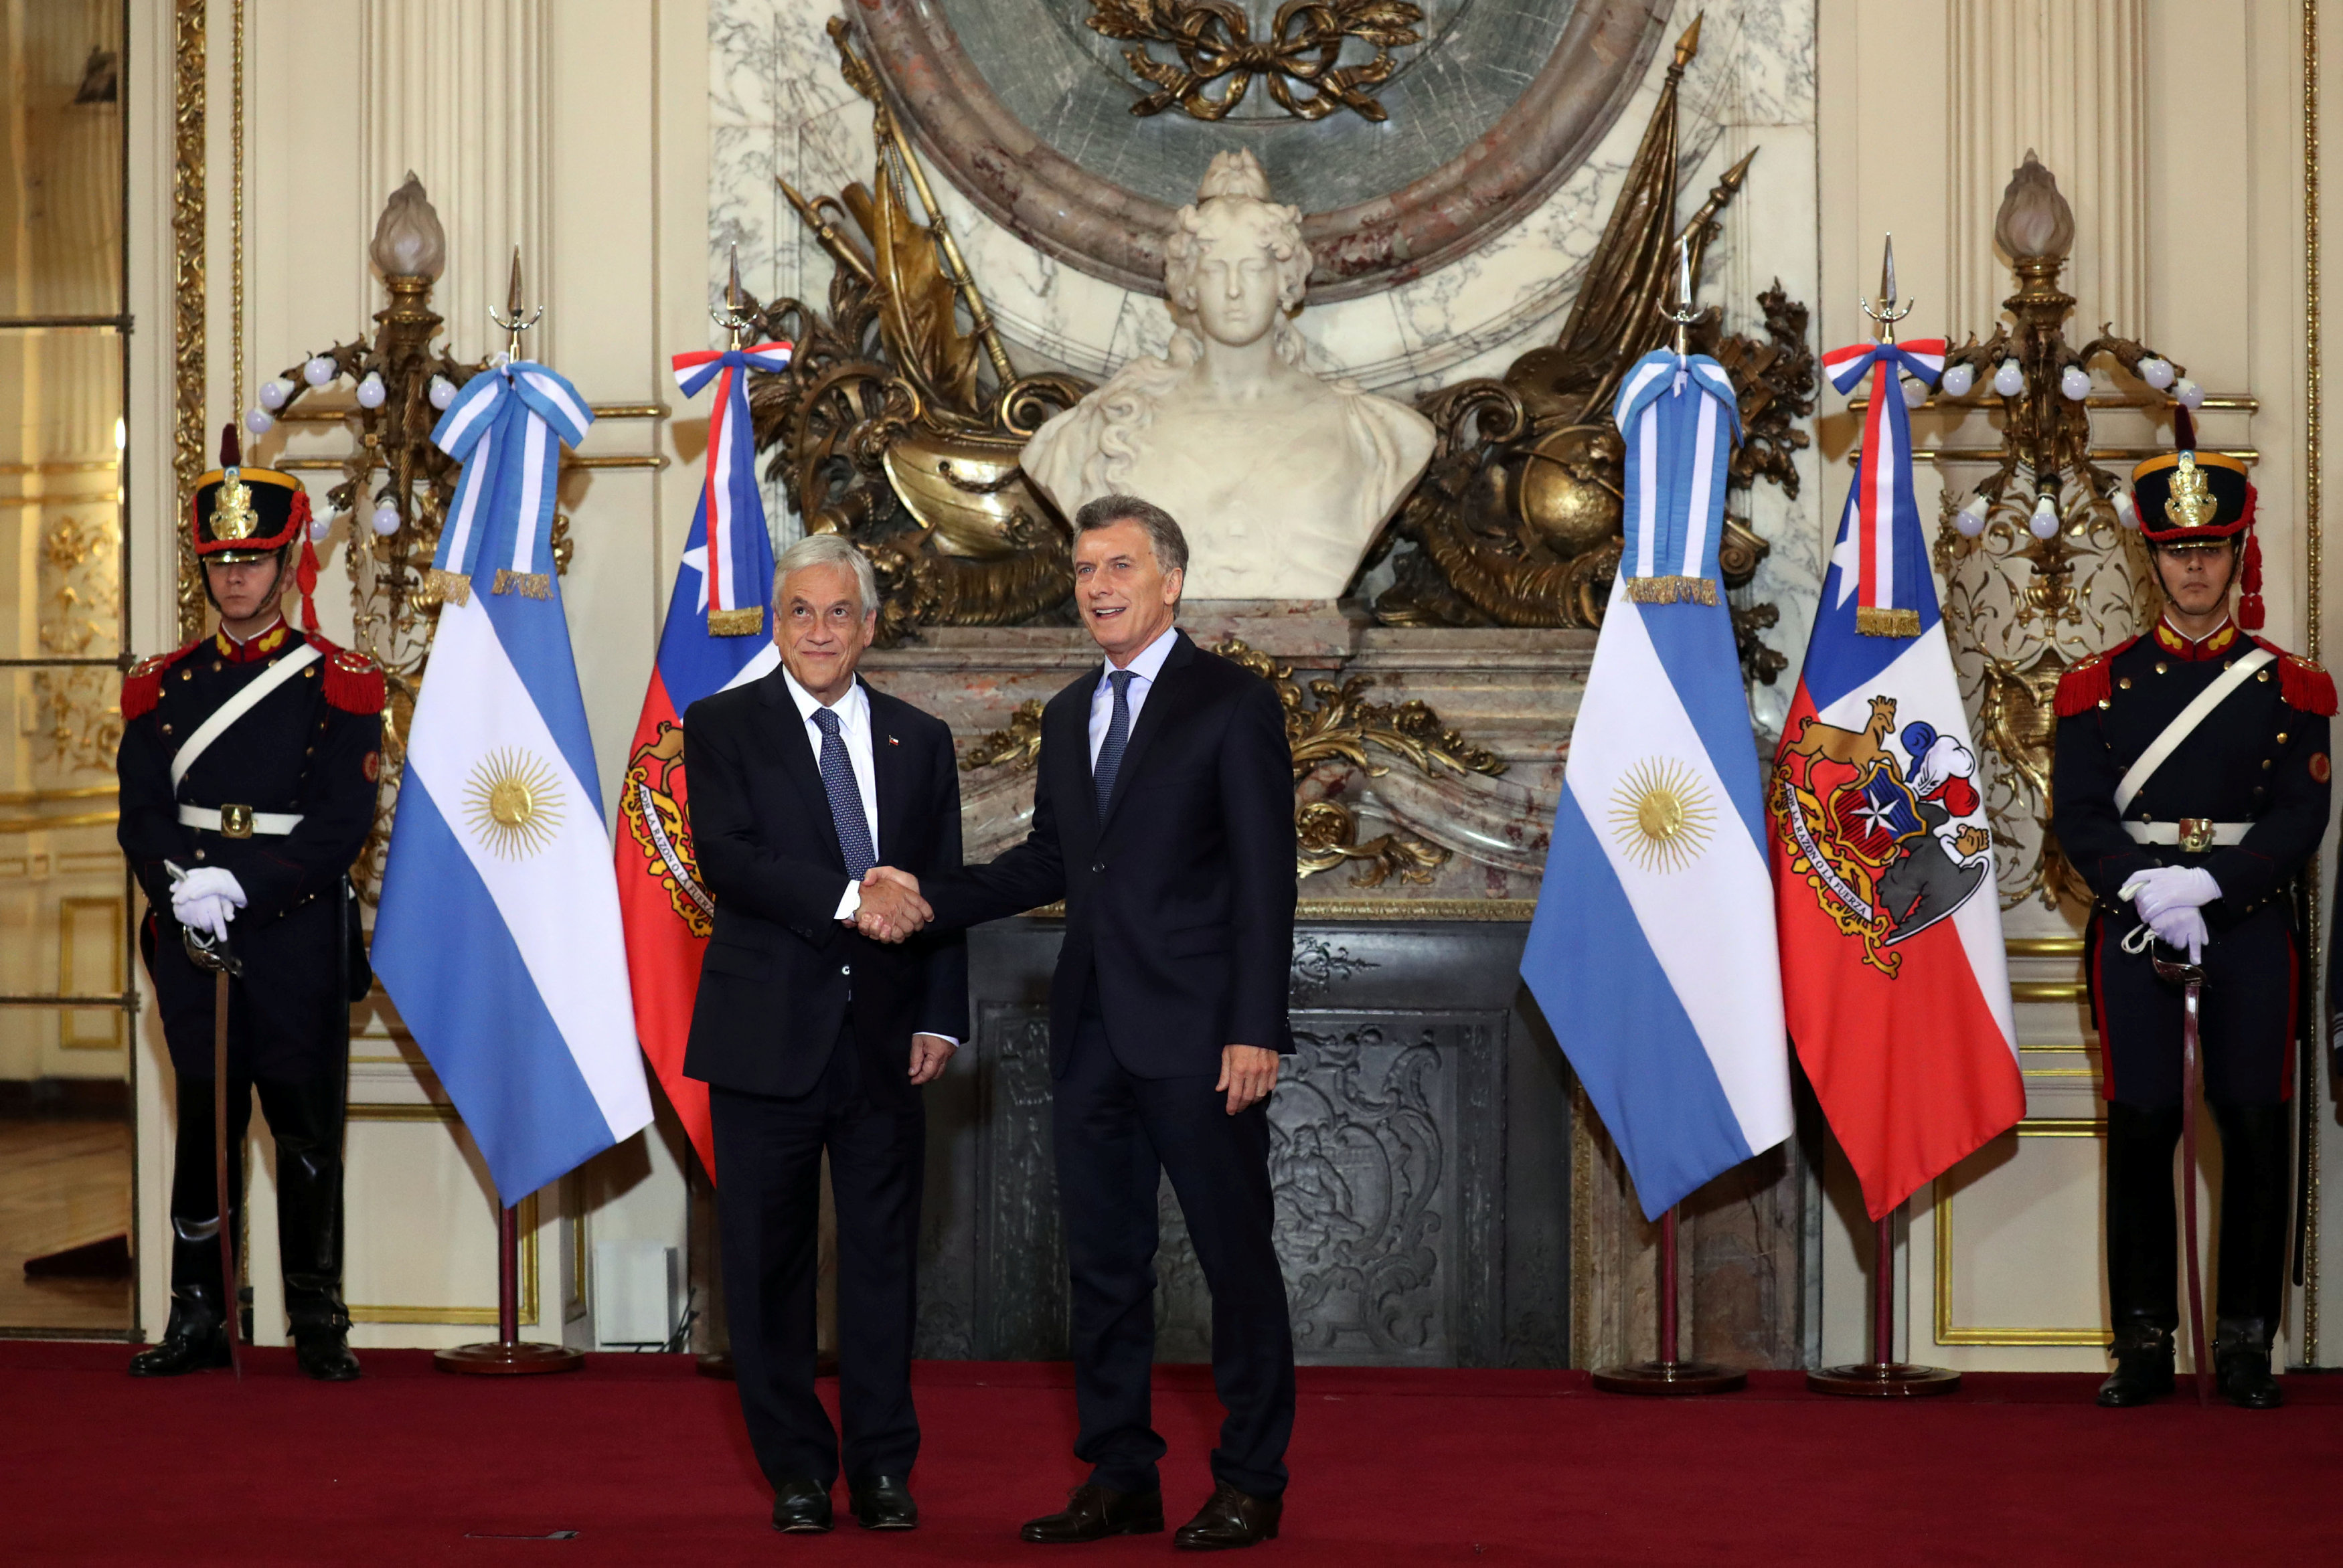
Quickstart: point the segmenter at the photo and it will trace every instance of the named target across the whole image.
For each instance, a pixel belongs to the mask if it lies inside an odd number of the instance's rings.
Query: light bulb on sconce
[[[371,524],[374,531],[378,535],[387,537],[397,532],[399,526],[399,515],[395,506],[387,501],[377,507],[372,514]]]
[[[2002,360],[1996,368],[1991,384],[1996,394],[2006,397],[2017,396],[2023,391],[2025,384],[2022,368],[2015,358]]]
[[[276,377],[263,384],[259,389],[257,400],[260,407],[273,414],[283,407],[287,398],[296,388],[296,384],[282,377]]]
[[[274,417],[263,408],[254,407],[246,412],[243,422],[247,431],[255,437],[266,435],[276,424]]]
[[[2171,362],[2161,357],[2152,356],[2141,359],[2138,364],[2137,372],[2142,381],[2152,389],[2160,391],[2171,387],[2176,377],[2176,371]]]
[[[2062,395],[2071,401],[2081,402],[2087,398],[2091,389],[2091,380],[2088,373],[2077,365],[2069,365],[2061,371],[2060,388]]]
[[[357,387],[356,399],[361,407],[371,409],[380,407],[387,398],[387,390],[378,373],[369,372]]]
[[[317,356],[307,361],[303,368],[304,380],[313,388],[324,387],[338,375],[338,367],[335,359],[327,356]]]
[[[2136,529],[2139,524],[2135,505],[2128,491],[2117,487],[2110,499],[2118,525],[2127,529]]]
[[[1956,514],[1955,524],[1959,533],[1965,537],[1973,538],[1980,536],[1985,528],[1989,508],[1987,498],[1981,492],[1972,496]]]
[[[431,407],[436,410],[445,411],[454,401],[458,389],[455,385],[442,377],[434,375],[429,383],[427,396]]]
[[[2058,534],[2060,525],[2056,502],[2047,491],[2038,496],[2028,523],[2029,532],[2037,538],[2046,540]]]
[[[1944,371],[1940,384],[1943,394],[1951,398],[1959,398],[1967,397],[1975,386],[1975,368],[1964,363],[1950,366]]]
[[[2171,394],[2175,400],[2193,411],[2200,407],[2206,395],[2200,386],[2191,379],[2183,377],[2175,382],[2171,388]]]
[[[1917,409],[1926,402],[1929,395],[1929,389],[1926,384],[1916,379],[1906,377],[1901,383],[1903,399],[1907,408]]]

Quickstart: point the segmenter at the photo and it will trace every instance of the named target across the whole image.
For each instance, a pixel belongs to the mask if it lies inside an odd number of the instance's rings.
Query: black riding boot
[[[172,1308],[163,1341],[134,1356],[127,1370],[136,1377],[163,1377],[230,1365],[227,1315],[233,1300],[222,1271],[216,1178],[214,1157],[214,1081],[183,1076],[178,1080],[176,1153],[170,1211],[173,1236],[171,1253]],[[241,1150],[250,1096],[231,1085],[229,1181],[231,1235],[239,1218],[243,1199]]]
[[[2142,1405],[2170,1393],[2174,1386],[2174,1333],[2178,1322],[2173,1152],[2181,1131],[2180,1109],[2149,1110],[2110,1101],[2107,1117],[2107,1221],[2108,1283],[2115,1333],[2112,1352],[2117,1368],[2097,1390],[2097,1403],[2112,1408]]]
[[[2215,1362],[2222,1392],[2232,1403],[2247,1409],[2275,1409],[2284,1399],[2269,1363],[2276,1329],[2282,1314],[2288,1248],[2290,1134],[2288,1108],[2282,1105],[2212,1107],[2222,1139],[2223,1171]]]
[[[301,1371],[318,1381],[350,1381],[359,1376],[359,1364],[346,1344],[349,1320],[341,1298],[343,1141],[346,1077],[338,1071],[327,1078],[304,1083],[262,1082],[257,1085],[277,1151],[278,1242],[287,1316]]]

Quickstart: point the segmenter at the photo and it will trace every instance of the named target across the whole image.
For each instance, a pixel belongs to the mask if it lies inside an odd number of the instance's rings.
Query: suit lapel
[[[1051,786],[1057,810],[1071,818],[1068,827],[1080,829],[1082,843],[1094,843],[1101,828],[1089,748],[1089,716],[1097,677],[1094,669],[1090,680],[1052,702],[1044,711],[1043,763],[1057,770]]]
[[[900,864],[903,828],[908,819],[909,796],[912,784],[910,763],[894,724],[894,701],[862,683],[870,709],[878,822],[877,854],[881,864]]]
[[[817,833],[826,855],[843,877],[845,864],[828,797],[804,720],[788,688],[783,668],[778,667],[758,683],[761,699],[772,715],[772,730],[781,769],[800,795],[810,819],[822,829]]]
[[[1118,769],[1113,791],[1100,826],[1101,835],[1111,824],[1133,789],[1132,781],[1154,739],[1184,711],[1189,690],[1188,668],[1198,656],[1185,631],[1177,633],[1175,642],[1147,694]]]

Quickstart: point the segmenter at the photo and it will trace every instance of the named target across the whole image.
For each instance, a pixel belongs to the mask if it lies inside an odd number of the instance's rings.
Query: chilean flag
[[[636,1026],[641,1046],[711,1179],[714,1171],[707,1087],[682,1073],[692,1009],[716,903],[698,875],[690,833],[680,714],[701,697],[763,677],[779,661],[769,622],[773,553],[757,480],[745,376],[751,369],[778,373],[790,363],[790,345],[769,343],[743,349],[690,351],[673,357],[678,384],[688,397],[715,383],[703,489],[674,585],[655,665],[629,753],[615,850]]]
[[[1918,1188],[2019,1121],[2025,1108],[1983,787],[1926,558],[1925,533],[1912,487],[1909,424],[1901,377],[1931,384],[1943,367],[1941,340],[1859,346],[1825,356],[1825,369],[1841,393],[1871,377],[1865,437],[1799,682],[1765,792],[1787,1030],[1833,1130],[1861,1181],[1871,1217],[1884,1219]]]

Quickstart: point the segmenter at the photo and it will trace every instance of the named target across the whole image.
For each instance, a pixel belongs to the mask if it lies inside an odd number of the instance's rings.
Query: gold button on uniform
[[[2127,690],[2132,689],[2133,683],[2129,677],[2120,678],[2117,683],[2120,689]]]
[[[2158,660],[2154,667],[2155,672],[2161,675],[2168,672],[2168,665],[2166,661]]]

